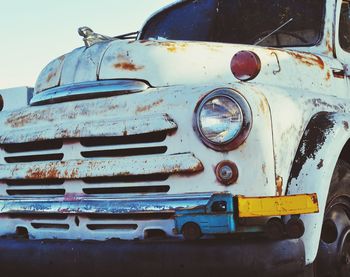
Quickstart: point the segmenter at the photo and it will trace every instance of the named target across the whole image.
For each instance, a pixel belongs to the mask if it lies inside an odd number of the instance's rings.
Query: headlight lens
[[[219,96],[208,100],[204,104],[199,112],[199,126],[202,133],[205,138],[216,144],[220,144],[227,143],[235,138],[238,134],[242,127],[243,123],[243,115],[241,109],[236,101],[225,96]]]
[[[195,112],[195,128],[203,142],[208,146],[219,151],[225,151],[235,149],[244,142],[248,135],[251,128],[251,110],[246,100],[234,90],[223,88],[210,92],[197,106]]]

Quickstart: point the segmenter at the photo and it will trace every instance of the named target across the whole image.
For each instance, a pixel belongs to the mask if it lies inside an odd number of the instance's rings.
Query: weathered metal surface
[[[7,113],[0,113],[1,132],[10,136],[10,132],[23,127],[40,132],[47,126],[59,126],[67,121],[93,122],[111,117],[120,118],[121,113],[126,118],[142,117],[148,115],[168,113],[177,123],[178,131],[164,141],[170,153],[193,152],[204,165],[203,173],[189,176],[177,175],[169,178],[172,193],[228,190],[232,193],[260,196],[277,194],[283,195],[289,185],[288,193],[319,193],[320,214],[301,216],[307,228],[304,237],[307,263],[311,263],[316,255],[324,208],[331,173],[343,145],[349,138],[348,129],[349,99],[349,85],[343,64],[349,64],[349,54],[340,51],[337,34],[339,12],[341,1],[327,1],[323,36],[318,45],[307,47],[296,47],[292,49],[280,49],[234,44],[174,41],[149,41],[97,43],[86,51],[79,49],[67,55],[64,64],[59,59],[49,65],[38,78],[36,92],[63,84],[71,84],[77,82],[116,79],[135,79],[148,81],[152,87],[147,92],[113,97],[55,104],[50,106],[38,106]],[[205,147],[194,132],[191,123],[194,108],[200,99],[211,90],[223,87],[233,88],[243,94],[252,108],[253,126],[247,141],[236,150],[225,153],[217,153]],[[262,61],[262,68],[257,78],[246,83],[238,82],[230,72],[229,63],[233,55],[241,50],[254,51]],[[304,134],[307,140],[303,140],[304,131],[313,117],[322,111],[340,115],[333,127],[319,132],[315,129],[311,133],[320,135],[314,143],[308,144],[310,134]],[[240,174],[236,184],[228,189],[216,181],[213,168],[222,160],[230,160],[236,163]],[[81,145],[65,143],[62,149],[67,160],[80,159]],[[276,176],[289,182],[275,184]],[[139,237],[139,229],[136,234],[130,234],[129,239]],[[4,225],[14,223],[9,218]],[[75,164],[71,160],[61,164]],[[297,159],[292,166],[297,152]],[[1,153],[2,159],[6,153]]]
[[[139,41],[128,43],[116,41],[111,43],[104,56],[100,66],[100,79],[109,79],[122,78],[130,76],[136,79],[141,79],[148,80],[152,86],[195,84],[205,81],[206,83],[221,82],[232,82],[237,80],[232,74],[229,65],[230,61],[234,54],[242,50],[251,51],[257,54],[263,62],[260,74],[254,79],[254,83],[262,83],[265,85],[278,85],[283,78],[283,86],[292,86],[304,89],[311,86],[324,86],[327,81],[319,76],[325,77],[329,71],[329,66],[320,55],[300,53],[281,49],[268,49],[256,46],[229,45],[214,43],[199,42]],[[310,77],[306,80],[301,80],[295,75],[289,73],[296,71],[305,71],[311,72]],[[122,68],[121,63],[130,65]],[[128,70],[128,68],[135,68],[135,70]],[[157,60],[162,60],[162,63],[158,63]],[[191,74],[191,72],[196,72],[196,74]],[[157,72],[156,76],[153,72]]]
[[[60,56],[60,57],[56,59],[51,62],[43,69],[38,78],[35,85],[35,91],[38,92],[42,91],[49,88],[58,86],[60,82],[61,73],[63,65],[65,58],[65,56]]]
[[[52,103],[80,99],[94,98],[132,93],[144,91],[149,87],[145,82],[134,80],[117,80],[113,81],[105,81],[85,82],[61,86],[57,88],[48,89],[44,92],[35,95],[30,101],[31,105],[35,105],[47,103]]]
[[[253,82],[268,85],[280,85],[283,78],[283,86],[291,86],[301,89],[307,89],[314,86],[320,89],[328,84],[330,67],[334,68],[332,60],[330,65],[326,56],[289,51],[283,49],[265,48],[254,46],[230,45],[226,44],[199,42],[186,42],[136,41],[131,43],[124,41],[115,41],[107,43],[102,43],[104,56],[101,59],[100,63],[90,64],[84,67],[80,64],[89,62],[87,53],[77,50],[68,55],[61,75],[61,84],[69,84],[84,81],[96,81],[98,76],[100,80],[119,79],[127,78],[146,80],[153,86],[182,85],[198,84],[202,82],[209,83],[214,83],[218,82],[225,83],[237,81],[230,71],[229,63],[234,54],[242,50],[251,51],[257,54],[263,61],[261,71]],[[298,71],[309,72],[310,78],[302,80],[295,75],[289,73]],[[85,75],[80,78],[74,76],[78,74]],[[162,59],[162,63],[157,62]]]
[[[144,213],[174,212],[176,207],[191,207],[207,203],[212,193],[203,193],[201,194],[184,194],[168,195],[157,194],[150,196],[125,197],[113,198],[77,197],[71,198],[62,198],[58,197],[49,199],[41,199],[25,198],[19,199],[9,198],[0,198],[0,213],[5,214],[41,214],[45,213],[80,214],[121,214]]]
[[[60,161],[40,162],[9,164],[4,164],[0,165],[0,179],[77,179],[93,177],[103,177],[126,176],[134,175],[161,174],[171,174],[194,173],[202,171],[203,167],[202,163],[190,153],[182,153],[184,154],[162,155],[156,155],[148,157],[127,157],[112,159],[93,159]]]
[[[100,61],[105,51],[109,47],[108,43],[98,43],[88,48],[83,47],[75,50],[67,55],[65,60],[65,64],[62,69],[60,81],[60,85],[64,85],[89,81],[94,81],[98,79],[98,69]]]
[[[77,121],[66,121],[59,123],[48,125],[44,125],[39,128],[11,128],[0,133],[0,144],[21,143],[58,139],[96,137],[102,137],[127,136],[174,130],[178,127],[176,124],[168,115],[164,114],[165,115],[158,115],[138,117],[127,117],[111,118],[103,120]]]
[[[311,263],[317,255],[317,248],[322,227],[322,222],[330,183],[335,165],[345,144],[350,138],[350,131],[346,123],[350,121],[350,117],[349,113],[326,113],[322,112],[313,117],[307,127],[301,139],[301,142],[296,153],[295,160],[291,172],[287,193],[291,194],[316,192],[318,196],[319,206],[320,210],[318,214],[302,215],[301,218],[308,228],[306,228],[304,236],[302,238],[305,244],[307,262]],[[305,155],[308,159],[301,158]]]

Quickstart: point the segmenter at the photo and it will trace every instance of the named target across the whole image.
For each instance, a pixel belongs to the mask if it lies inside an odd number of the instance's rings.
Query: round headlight
[[[195,111],[196,119],[196,128],[203,142],[210,147],[216,150],[222,151],[231,150],[238,147],[247,138],[251,125],[251,112],[249,106],[244,98],[232,89],[219,89],[210,93],[200,102]]]

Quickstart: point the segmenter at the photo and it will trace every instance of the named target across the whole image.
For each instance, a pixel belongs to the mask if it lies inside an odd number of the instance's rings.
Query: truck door
[[[228,203],[223,200],[213,201],[212,204],[207,208],[209,208],[208,212],[210,220],[209,219],[208,226],[209,232],[207,233],[230,233],[234,231],[234,222],[233,215],[232,211],[228,211]]]

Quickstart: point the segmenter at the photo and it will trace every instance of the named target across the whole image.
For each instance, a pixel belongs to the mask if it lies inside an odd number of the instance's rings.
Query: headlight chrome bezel
[[[199,101],[195,109],[194,116],[193,125],[194,129],[204,144],[210,148],[219,151],[224,152],[236,149],[246,140],[250,132],[252,125],[252,114],[251,109],[246,99],[240,94],[236,90],[229,88],[220,88],[214,90],[210,92]],[[206,137],[201,128],[200,119],[200,114],[205,104],[213,99],[219,97],[225,97],[232,101],[236,103],[240,109],[242,116],[242,124],[241,128],[235,136],[226,142],[222,143],[213,142]]]

